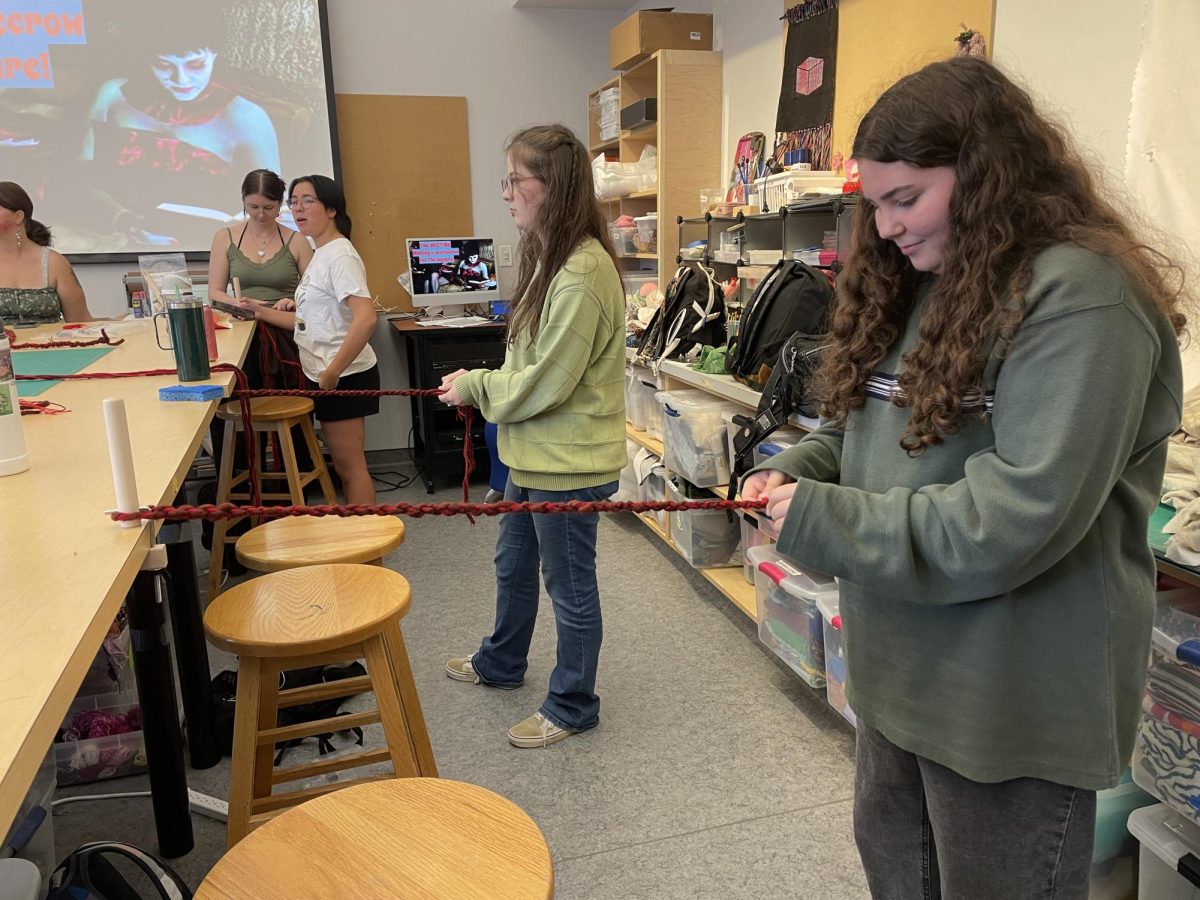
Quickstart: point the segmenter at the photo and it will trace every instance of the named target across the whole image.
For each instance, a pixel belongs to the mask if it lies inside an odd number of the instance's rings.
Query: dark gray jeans
[[[1027,777],[993,784],[974,782],[943,766],[903,750],[860,721],[857,732],[857,762],[854,805],[855,838],[874,900],[1087,900],[1096,810],[1096,792]]]

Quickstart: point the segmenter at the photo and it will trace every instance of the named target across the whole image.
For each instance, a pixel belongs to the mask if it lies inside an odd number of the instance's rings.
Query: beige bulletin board
[[[472,235],[473,225],[466,97],[434,97],[337,94],[336,102],[343,182],[353,226],[352,241],[365,262],[370,289],[380,305],[390,309],[412,310],[411,300],[395,278],[408,268],[404,241],[410,237]]]

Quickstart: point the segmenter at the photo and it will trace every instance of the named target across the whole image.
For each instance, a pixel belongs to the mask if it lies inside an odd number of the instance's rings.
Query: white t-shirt
[[[295,291],[296,311],[295,338],[303,370],[309,379],[317,381],[322,371],[328,366],[346,338],[353,317],[346,301],[351,297],[370,297],[364,262],[348,239],[340,237],[317,249]],[[377,358],[368,343],[342,374],[352,375],[376,366]]]

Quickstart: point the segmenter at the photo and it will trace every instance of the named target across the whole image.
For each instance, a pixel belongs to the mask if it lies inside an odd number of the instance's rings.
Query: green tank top
[[[230,230],[230,243],[227,249],[230,283],[233,277],[239,278],[242,294],[246,299],[261,300],[275,300],[286,297],[293,297],[300,278],[297,260],[289,248],[290,240],[276,254],[261,264],[252,262],[235,244]]]
[[[30,325],[56,323],[63,320],[61,302],[55,287],[48,286],[48,248],[42,248],[41,275],[43,286],[38,288],[26,288],[0,287],[0,320],[6,325]]]

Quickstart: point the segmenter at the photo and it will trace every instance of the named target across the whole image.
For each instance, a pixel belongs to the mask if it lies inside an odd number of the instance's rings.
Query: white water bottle
[[[22,430],[20,409],[10,344],[0,322],[0,476],[17,474],[30,468]]]

